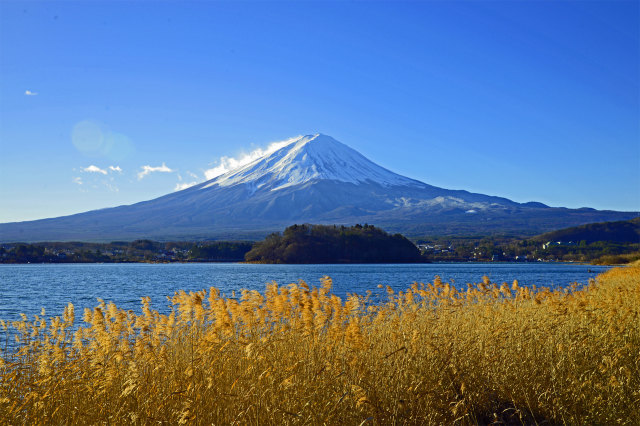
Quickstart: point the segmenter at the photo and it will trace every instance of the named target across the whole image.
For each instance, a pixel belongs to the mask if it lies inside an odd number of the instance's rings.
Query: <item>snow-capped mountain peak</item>
[[[241,184],[251,184],[256,190],[265,187],[273,191],[315,180],[328,180],[358,184],[366,182],[379,184],[384,186],[403,185],[417,186],[422,183],[394,173],[373,163],[356,151],[329,136],[318,133],[318,134],[302,136],[292,139],[289,144],[238,169],[230,171],[203,184],[201,189],[217,186],[225,187]]]
[[[637,216],[637,212],[613,212],[578,209],[551,208],[539,203],[520,204],[504,198],[436,187],[398,175],[373,163],[354,150],[326,135],[316,134],[296,138],[276,145],[263,156],[242,167],[195,186],[136,204],[86,212],[68,216],[35,221],[0,224],[0,241],[107,241],[149,238],[165,240],[236,239],[258,239],[295,223],[341,224],[372,223],[390,230],[418,235],[444,235],[448,232],[458,235],[493,233],[497,230],[534,233],[592,222],[630,219]]]

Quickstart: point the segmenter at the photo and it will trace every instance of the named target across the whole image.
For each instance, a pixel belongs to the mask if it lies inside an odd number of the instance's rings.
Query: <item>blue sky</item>
[[[438,186],[502,196],[521,202],[534,200],[557,206],[640,211],[640,56],[639,5],[638,1],[502,2],[182,2],[0,2],[0,9],[0,222],[46,218],[151,199],[205,178],[205,172],[279,140],[319,132],[333,136],[389,170]]]

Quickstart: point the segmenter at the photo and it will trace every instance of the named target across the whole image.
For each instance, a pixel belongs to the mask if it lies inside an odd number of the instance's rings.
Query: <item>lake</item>
[[[519,281],[520,285],[564,287],[574,282],[584,284],[609,267],[588,265],[552,263],[503,264],[497,263],[449,264],[299,265],[274,265],[227,263],[174,264],[48,264],[0,265],[0,319],[17,320],[21,312],[31,317],[45,307],[47,316],[61,315],[65,305],[70,302],[74,303],[78,319],[84,307],[96,307],[98,298],[114,302],[118,307],[139,311],[141,296],[150,296],[155,309],[166,313],[168,304],[166,297],[178,290],[192,291],[217,287],[226,295],[243,288],[264,291],[266,282],[275,281],[281,286],[303,279],[311,286],[320,284],[320,278],[328,274],[334,281],[333,292],[341,297],[349,293],[381,292],[377,284],[389,285],[397,291],[406,289],[414,282],[431,282],[436,275],[460,288],[466,287],[467,282],[480,282],[484,274],[496,283]]]

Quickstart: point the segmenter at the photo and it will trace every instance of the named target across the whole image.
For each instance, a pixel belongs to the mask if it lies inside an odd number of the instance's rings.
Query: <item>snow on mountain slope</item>
[[[398,185],[405,186],[425,186],[421,182],[401,176],[375,164],[356,151],[328,136],[320,134],[302,136],[269,155],[258,159],[239,169],[227,173],[198,186],[201,190],[215,186],[226,187],[244,183],[252,185],[254,190],[267,189],[274,191],[316,180],[330,180],[349,183],[375,183],[386,187]]]

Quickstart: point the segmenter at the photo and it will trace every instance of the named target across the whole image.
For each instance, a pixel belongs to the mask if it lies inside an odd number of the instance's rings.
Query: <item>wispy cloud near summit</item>
[[[244,153],[236,157],[222,156],[218,161],[218,165],[210,169],[205,170],[204,174],[207,180],[209,180],[228,172],[239,168],[257,159],[270,154],[300,138],[299,136],[282,141],[274,142],[268,145],[267,148],[258,148],[248,153]]]
[[[195,185],[199,183],[197,182],[193,181],[195,182],[178,182],[175,187],[174,190],[175,191],[179,191],[185,189],[186,189]]]

